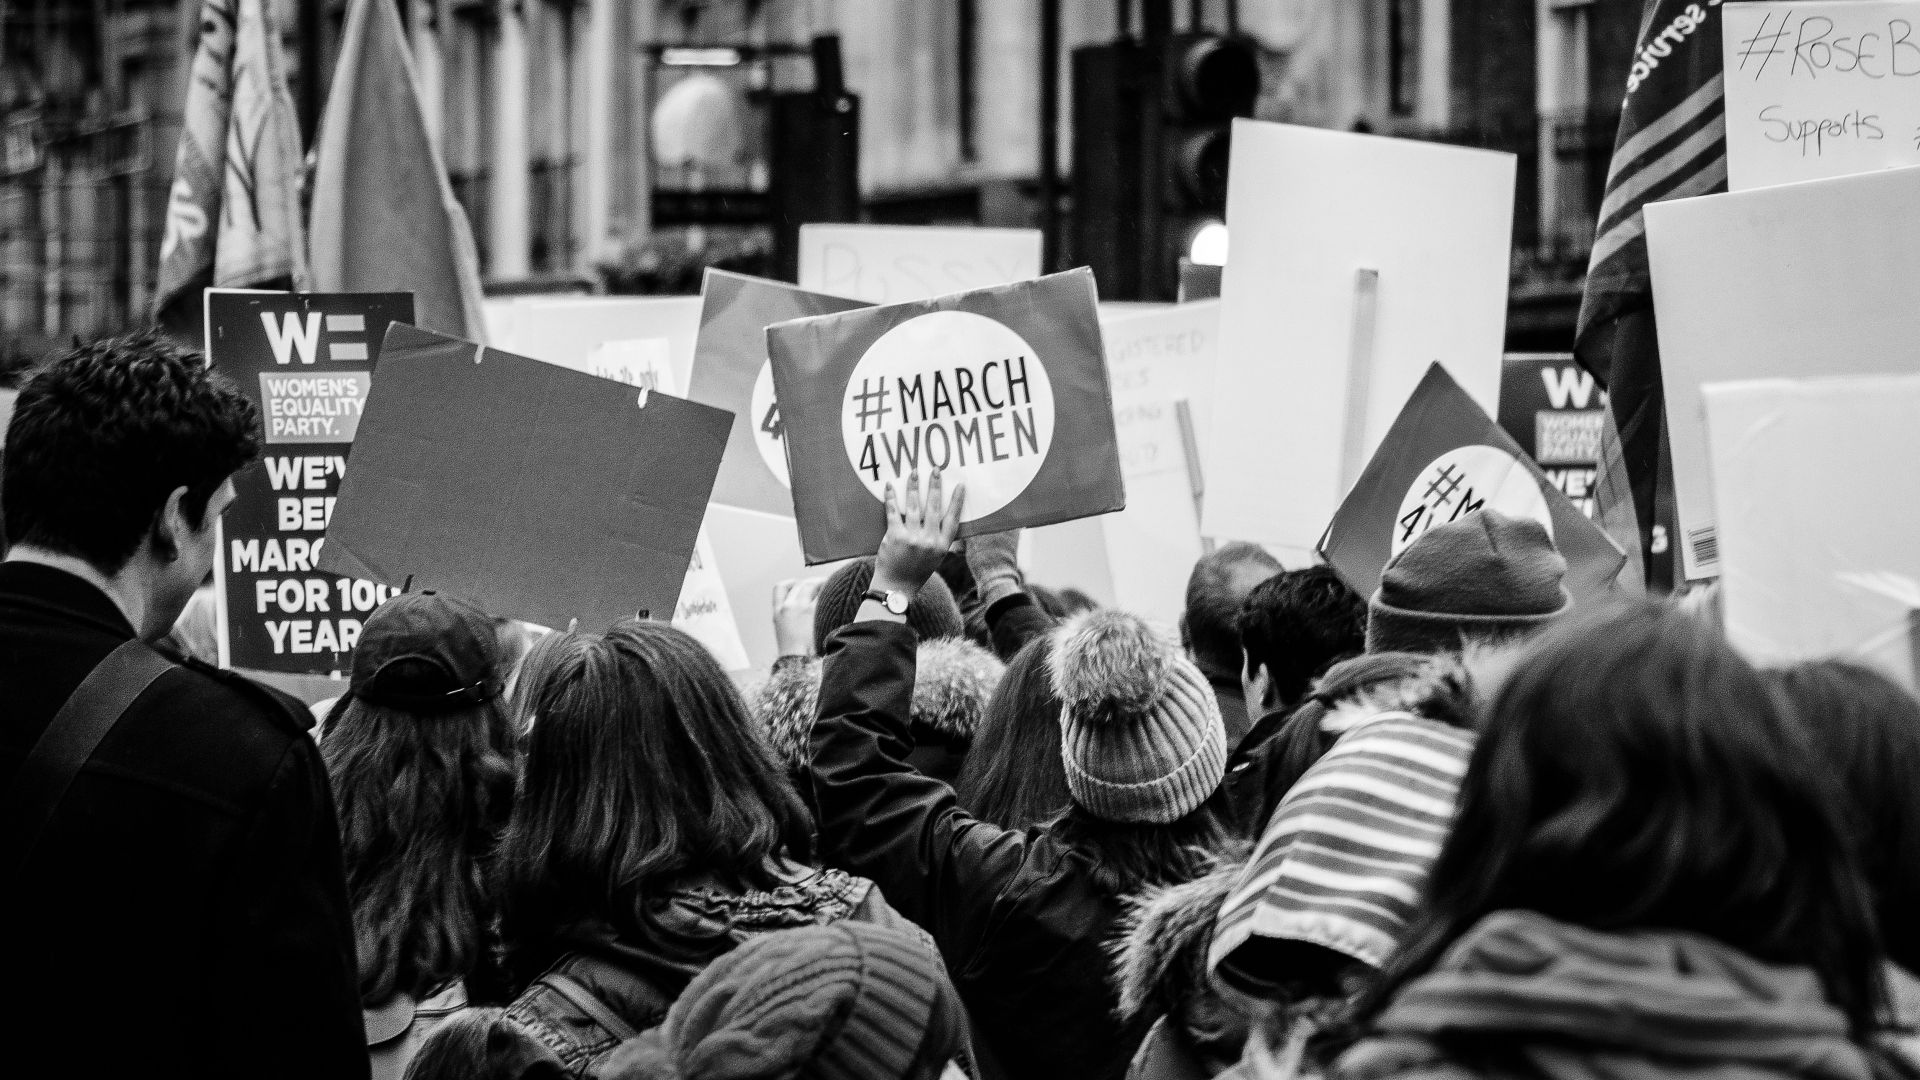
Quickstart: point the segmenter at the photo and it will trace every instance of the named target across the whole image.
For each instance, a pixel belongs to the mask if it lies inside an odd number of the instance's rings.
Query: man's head
[[[1243,677],[1249,709],[1269,710],[1293,705],[1304,696],[1312,679],[1338,660],[1364,651],[1367,605],[1330,567],[1317,566],[1276,574],[1255,587],[1243,604],[1237,624],[1245,658]]]
[[[150,331],[79,347],[52,361],[22,389],[6,434],[0,496],[8,545],[81,560],[107,579],[138,580],[143,596],[141,634],[163,634],[213,567],[215,524],[233,495],[230,477],[259,454],[259,411],[233,387],[207,371],[200,356]]]
[[[1544,527],[1534,520],[1510,518],[1488,508],[1428,531],[1389,562],[1368,605],[1367,652],[1459,653],[1466,644],[1499,644],[1530,635],[1572,608],[1572,600],[1563,583],[1567,566]]]
[[[1208,678],[1231,678],[1242,665],[1241,645],[1236,623],[1244,599],[1256,585],[1283,569],[1277,558],[1254,544],[1237,542],[1228,544],[1201,558],[1195,565],[1186,588],[1185,609],[1180,622],[1181,641]]]

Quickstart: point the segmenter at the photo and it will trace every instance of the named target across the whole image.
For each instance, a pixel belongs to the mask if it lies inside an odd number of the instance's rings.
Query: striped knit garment
[[[1379,969],[1394,951],[1420,899],[1431,867],[1447,833],[1473,744],[1471,733],[1405,712],[1382,712],[1354,726],[1307,772],[1278,805],[1255,852],[1220,910],[1208,966],[1250,986],[1272,983],[1274,973],[1244,970],[1235,952],[1256,937],[1319,944]]]

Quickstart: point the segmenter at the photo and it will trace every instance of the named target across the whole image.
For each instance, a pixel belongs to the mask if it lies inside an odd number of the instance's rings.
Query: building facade
[[[1062,178],[1070,167],[1067,56],[1079,45],[1109,41],[1139,19],[1140,3],[1086,0],[397,0],[414,46],[426,108],[493,288],[646,288],[687,279],[650,271],[665,259],[697,264],[761,242],[737,222],[688,220],[686,194],[767,188],[765,95],[812,85],[807,45],[820,34],[839,37],[847,87],[861,98],[859,178],[866,216],[896,222],[1037,223],[1042,123],[1040,21],[1049,9],[1059,14],[1058,140]],[[1173,4],[1176,27],[1236,28],[1261,46],[1261,118],[1467,143],[1514,151],[1522,160],[1516,224],[1516,319],[1541,318],[1546,338],[1560,334],[1584,264],[1638,12],[1631,0],[1196,0]],[[0,339],[43,340],[139,325],[150,302],[159,234],[199,0],[0,0],[0,112],[6,135],[0,169]],[[317,115],[346,0],[273,0],[308,126]]]

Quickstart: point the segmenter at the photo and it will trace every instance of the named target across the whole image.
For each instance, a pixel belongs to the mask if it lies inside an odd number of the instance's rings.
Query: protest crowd
[[[1319,251],[1244,178],[1228,211],[1236,251],[1216,296],[1137,312],[1108,309],[1089,269],[1041,274],[1037,239],[1019,271],[911,295],[837,296],[804,270],[822,235],[867,258],[922,243],[965,263],[969,230],[803,232],[799,285],[709,270],[700,297],[509,304],[484,325],[456,213],[445,251],[409,265],[193,290],[204,349],[158,328],[75,342],[5,376],[0,508],[0,918],[13,1075],[460,1080],[1920,1080],[1920,602],[1908,509],[1829,482],[1796,488],[1808,516],[1782,522],[1751,477],[1828,449],[1885,467],[1920,401],[1911,358],[1835,380],[1785,331],[1738,336],[1688,290],[1741,234],[1888,227],[1862,200],[1920,210],[1920,167],[1749,186],[1657,204],[1636,257],[1660,307],[1669,410],[1654,424],[1678,517],[1654,529],[1638,467],[1598,481],[1597,512],[1544,472],[1552,414],[1525,447],[1487,409],[1499,386],[1514,163],[1489,152],[1243,121],[1233,173],[1342,196],[1346,155],[1377,155],[1431,222],[1381,206],[1376,236]],[[1650,308],[1617,312],[1600,472],[1633,456],[1627,343],[1652,334]],[[313,219],[378,195],[322,148]],[[353,0],[351,57],[380,55],[383,0]],[[1832,245],[1808,242],[1756,274],[1821,276]],[[1673,588],[1649,588],[1655,534],[1675,567]],[[1737,351],[1767,380],[1740,383],[1716,357]]]

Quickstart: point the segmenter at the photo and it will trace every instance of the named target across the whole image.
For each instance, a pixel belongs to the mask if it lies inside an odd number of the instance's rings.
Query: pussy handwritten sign
[[[883,494],[889,483],[902,488],[910,474],[941,470],[948,486],[965,485],[962,536],[1063,521],[1121,509],[1125,500],[1091,272],[1080,270],[931,300],[791,321],[768,328],[768,349],[786,429],[796,514],[806,557],[811,564],[873,552],[884,530]]]

